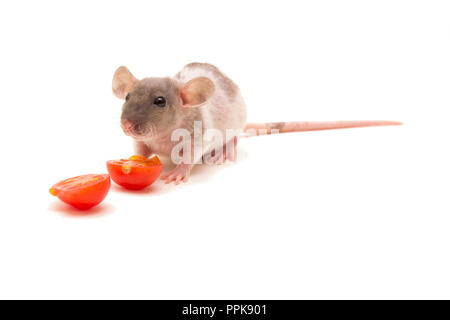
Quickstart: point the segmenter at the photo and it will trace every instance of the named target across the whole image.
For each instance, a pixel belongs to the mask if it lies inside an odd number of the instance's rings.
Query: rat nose
[[[122,120],[121,124],[122,128],[124,131],[124,132],[128,133],[132,133],[134,127],[133,123],[127,120]]]

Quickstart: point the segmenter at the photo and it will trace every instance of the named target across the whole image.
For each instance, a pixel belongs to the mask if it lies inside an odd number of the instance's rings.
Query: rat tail
[[[379,120],[364,120],[360,121],[340,121],[318,122],[286,122],[264,123],[248,123],[244,129],[244,136],[248,137],[250,136],[271,134],[278,133],[296,132],[307,131],[325,130],[349,128],[379,126],[402,125],[402,122]]]

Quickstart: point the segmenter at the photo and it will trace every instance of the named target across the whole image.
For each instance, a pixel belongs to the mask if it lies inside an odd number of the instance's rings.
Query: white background
[[[76,1],[11,1],[0,4],[0,49],[1,127],[0,298],[248,298],[257,299],[344,298],[450,298],[449,122],[450,48],[450,5],[444,1]],[[173,75],[191,61],[209,62],[218,66],[241,87],[248,106],[250,121],[386,119],[403,121],[405,126],[301,133],[252,138],[239,142],[240,161],[220,167],[196,167],[188,184],[166,186],[159,182],[143,192],[129,192],[114,185],[102,205],[84,214],[71,209],[48,194],[48,188],[59,180],[80,174],[105,172],[105,161],[132,155],[132,144],[119,127],[121,102],[110,93],[113,70],[126,64],[137,77]]]

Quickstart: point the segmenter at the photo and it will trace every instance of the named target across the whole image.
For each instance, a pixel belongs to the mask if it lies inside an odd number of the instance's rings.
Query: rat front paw
[[[165,183],[168,184],[172,182],[174,182],[176,186],[177,185],[182,181],[187,183],[190,173],[190,171],[192,167],[192,165],[180,164],[172,170],[161,176],[161,180],[165,180]]]

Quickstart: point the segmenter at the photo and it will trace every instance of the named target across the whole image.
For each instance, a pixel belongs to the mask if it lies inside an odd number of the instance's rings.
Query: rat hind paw
[[[186,182],[187,182],[190,175],[190,172],[192,167],[193,166],[184,164],[179,164],[181,165],[178,165],[172,170],[161,176],[161,180],[165,180],[166,185],[172,182],[174,182],[177,186],[181,181]]]

